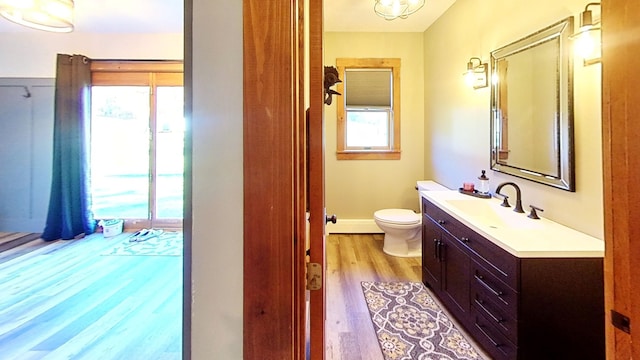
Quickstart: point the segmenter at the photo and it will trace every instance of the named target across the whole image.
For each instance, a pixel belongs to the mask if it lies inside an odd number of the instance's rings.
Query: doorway
[[[184,144],[185,121],[184,116],[184,90],[181,63],[171,73],[157,72],[158,63],[147,63],[134,65],[140,73],[113,71],[98,71],[93,73],[91,126],[91,181],[92,207],[95,219],[124,219],[126,227],[133,229],[146,228],[182,229],[183,209]]]

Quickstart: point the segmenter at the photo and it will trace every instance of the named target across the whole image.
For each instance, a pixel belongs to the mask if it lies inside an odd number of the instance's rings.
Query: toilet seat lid
[[[382,209],[384,210],[379,210],[374,213],[374,218],[384,222],[399,224],[405,224],[407,225],[421,223],[421,216],[413,211],[408,209]]]

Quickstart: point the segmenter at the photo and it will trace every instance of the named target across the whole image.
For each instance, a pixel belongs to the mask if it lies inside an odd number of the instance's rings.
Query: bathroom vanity
[[[495,359],[605,359],[603,266],[604,242],[546,219],[533,220],[500,205],[500,200],[475,198],[453,191],[421,192],[423,221],[422,250],[423,282],[434,292],[438,299],[484,350]]]

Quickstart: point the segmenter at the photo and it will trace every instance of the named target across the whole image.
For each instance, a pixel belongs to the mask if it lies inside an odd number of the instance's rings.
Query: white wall
[[[192,359],[242,359],[243,329],[243,144],[243,76],[242,1],[204,0],[193,0],[193,113],[191,121],[193,134],[192,267]]]
[[[425,136],[425,178],[431,178],[452,189],[459,188],[464,181],[476,181],[481,169],[489,169],[489,120],[490,88],[474,90],[465,86],[461,75],[469,58],[475,56],[488,62],[490,52],[569,16],[578,16],[584,8],[584,0],[540,0],[535,3],[519,0],[458,0],[440,19],[425,32],[424,45],[425,57]],[[576,192],[572,193],[511,176],[487,170],[493,189],[501,182],[514,181],[521,187],[524,207],[533,204],[544,209],[542,216],[599,238],[603,239],[601,108],[601,65],[583,66],[580,59],[576,59],[574,69],[574,97]]]
[[[424,159],[423,136],[424,127],[423,58],[423,33],[339,33],[327,32],[324,39],[324,61],[326,66],[335,66],[337,58],[401,58],[401,160],[336,160],[337,122],[335,99],[334,104],[325,107],[325,166],[326,206],[328,212],[337,214],[340,224],[349,219],[372,219],[374,211],[385,208],[406,208],[418,210],[418,195],[415,189],[417,179],[421,181],[424,171]]]
[[[27,32],[9,33],[0,33],[0,47],[4,55],[0,58],[0,77],[55,77],[56,54],[81,54],[94,59],[140,59],[183,60],[183,34],[131,34],[121,33],[101,34],[79,33],[74,32],[65,34],[49,33],[37,30],[31,30]]]

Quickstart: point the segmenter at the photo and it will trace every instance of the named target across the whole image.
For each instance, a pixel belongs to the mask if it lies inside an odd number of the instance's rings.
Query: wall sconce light
[[[468,86],[471,86],[475,89],[483,88],[488,86],[488,63],[483,63],[481,59],[477,57],[471,57],[467,64],[467,70],[463,74],[465,78],[465,81]]]
[[[588,7],[599,6],[602,4],[595,2],[586,4],[584,11],[580,14],[580,27],[577,33],[570,36],[570,39],[575,40],[574,46],[574,50],[576,54],[584,59],[584,66],[595,64],[601,62],[601,28],[599,25],[599,21],[594,21],[592,12]]]
[[[0,0],[0,15],[9,20],[15,23],[40,30],[55,32],[71,32],[74,28],[73,22],[74,0],[33,0],[29,1],[19,0]]]
[[[375,2],[374,9],[375,13],[386,20],[393,20],[398,18],[405,19],[410,15],[417,11],[424,6],[426,0],[376,0]]]

